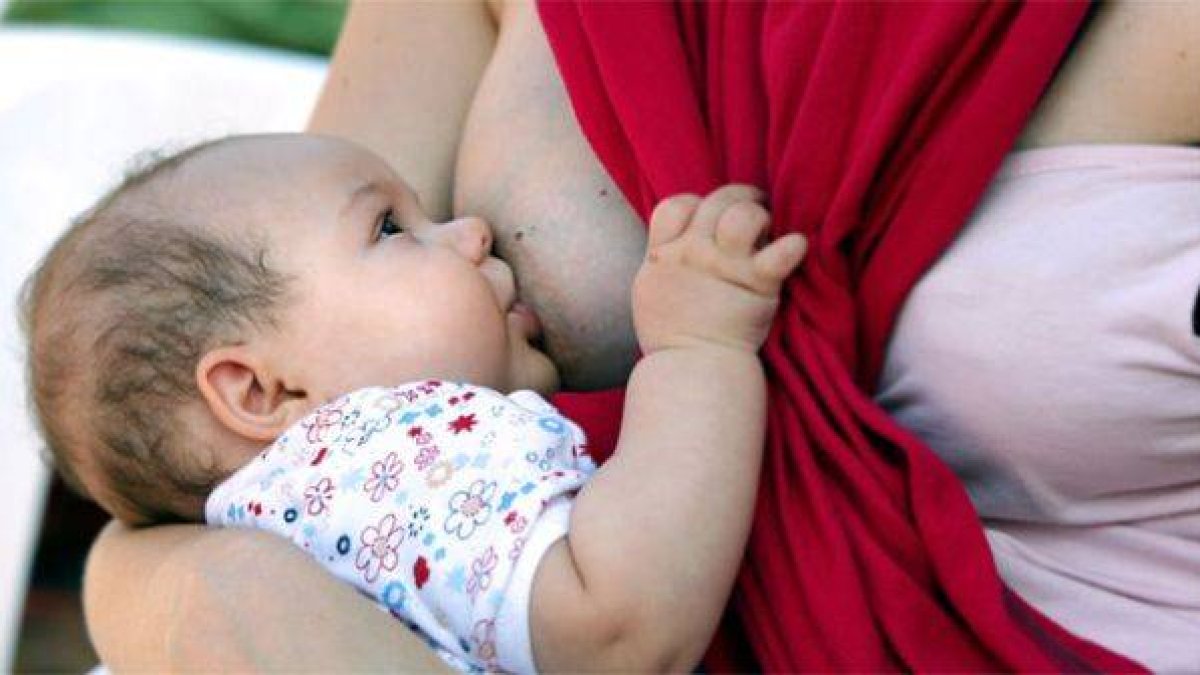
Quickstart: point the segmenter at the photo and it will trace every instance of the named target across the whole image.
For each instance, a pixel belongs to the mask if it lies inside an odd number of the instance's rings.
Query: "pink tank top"
[[[1176,146],[1073,146],[1019,152],[1010,156],[958,240],[913,291],[901,315],[889,348],[878,399],[900,422],[928,442],[962,478],[983,520],[1001,573],[1014,590],[1069,629],[1163,672],[1200,672],[1200,278],[1200,149]]]

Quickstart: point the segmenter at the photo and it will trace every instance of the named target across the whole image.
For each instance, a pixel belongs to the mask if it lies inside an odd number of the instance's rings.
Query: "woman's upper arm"
[[[426,210],[436,218],[449,217],[454,164],[463,124],[478,84],[494,48],[496,29],[489,10],[482,2],[362,1],[354,3],[348,12],[321,96],[309,123],[309,131],[349,138],[379,153],[415,188]]]
[[[110,523],[94,546],[85,575],[85,610],[90,634],[103,662],[116,671],[206,670],[211,671],[294,670],[447,671],[445,664],[413,633],[327,572],[286,541],[264,532],[185,526],[161,526],[137,531]]]

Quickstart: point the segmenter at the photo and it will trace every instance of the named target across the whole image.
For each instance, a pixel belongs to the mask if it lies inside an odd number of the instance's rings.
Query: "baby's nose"
[[[493,236],[489,224],[481,218],[474,216],[466,216],[447,222],[442,228],[445,241],[463,256],[477,263],[481,262],[490,254],[493,242]]]

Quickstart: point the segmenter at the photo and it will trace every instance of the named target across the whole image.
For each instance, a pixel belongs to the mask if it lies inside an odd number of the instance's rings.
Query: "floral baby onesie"
[[[370,388],[352,392],[318,408],[213,491],[206,505],[206,520],[213,525],[261,528],[284,536],[424,636],[449,663],[463,670],[534,672],[528,617],[533,577],[543,553],[567,532],[572,497],[595,470],[580,429],[534,392],[522,391],[507,395],[472,385],[427,381],[391,388]]]

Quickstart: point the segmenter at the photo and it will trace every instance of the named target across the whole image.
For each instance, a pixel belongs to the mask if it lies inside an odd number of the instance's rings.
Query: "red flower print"
[[[384,459],[373,463],[371,469],[371,476],[364,484],[364,491],[371,493],[371,501],[378,502],[388,493],[395,490],[399,484],[399,474],[403,471],[404,465],[395,452],[390,452]]]
[[[323,512],[326,508],[328,502],[332,500],[334,489],[333,484],[330,478],[324,477],[315,483],[307,487],[304,495],[306,503],[306,510],[309,515],[316,516]]]
[[[311,461],[309,466],[316,466],[320,464],[327,456],[328,452],[328,448],[322,446]]]
[[[432,443],[433,439],[433,435],[420,426],[416,426],[411,428],[407,434],[418,446]]]
[[[420,555],[413,567],[413,575],[415,584],[419,590],[427,583],[430,575],[430,570],[426,558]]]
[[[461,415],[449,424],[449,429],[456,434],[464,431],[471,432],[477,423],[474,413],[471,414]]]
[[[511,511],[504,517],[504,522],[511,532],[518,534],[524,531],[528,523],[527,519],[516,511]]]
[[[399,560],[397,550],[404,538],[405,534],[398,518],[393,514],[388,514],[382,518],[376,526],[366,526],[359,536],[362,545],[357,554],[355,564],[356,568],[362,571],[365,579],[368,583],[374,583],[382,570],[395,570]]]

